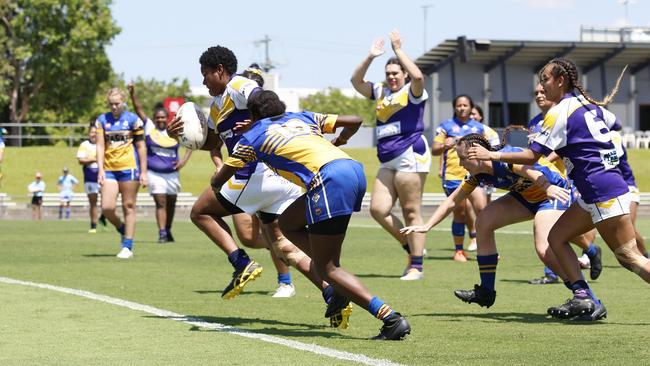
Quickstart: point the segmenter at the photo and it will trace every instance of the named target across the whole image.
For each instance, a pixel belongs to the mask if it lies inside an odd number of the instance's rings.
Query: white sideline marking
[[[177,321],[207,329],[219,331],[253,339],[257,339],[265,342],[277,344],[291,348],[343,360],[355,362],[367,365],[388,366],[403,366],[388,360],[371,358],[364,355],[346,352],[311,344],[303,343],[278,337],[260,333],[253,333],[230,326],[218,323],[211,323],[199,318],[184,315],[146,305],[104,295],[96,294],[91,292],[41,283],[18,280],[0,276],[0,282],[8,284],[20,285],[34,287],[64,293],[119,306],[165,318]]]

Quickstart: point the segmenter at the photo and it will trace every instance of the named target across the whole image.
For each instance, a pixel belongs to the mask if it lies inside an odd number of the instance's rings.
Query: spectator
[[[42,215],[41,210],[43,199],[43,193],[46,187],[45,183],[42,180],[42,175],[40,172],[36,172],[34,181],[28,185],[28,189],[32,196],[31,206],[32,208],[32,220],[42,220]]]
[[[63,175],[59,177],[57,184],[60,194],[59,219],[63,219],[63,212],[65,206],[65,218],[69,220],[71,210],[70,205],[70,201],[72,200],[74,192],[73,191],[75,186],[79,183],[76,177],[70,174],[68,168],[64,166],[63,171]]]

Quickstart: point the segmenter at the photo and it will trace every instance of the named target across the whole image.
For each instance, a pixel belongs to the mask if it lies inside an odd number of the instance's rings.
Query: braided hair
[[[627,64],[623,69],[618,78],[612,91],[601,101],[597,101],[590,95],[587,92],[578,80],[578,73],[576,65],[570,60],[563,58],[555,58],[550,61],[540,70],[539,74],[541,80],[541,75],[547,66],[551,66],[551,75],[555,78],[563,75],[568,84],[568,90],[576,89],[584,96],[586,100],[595,105],[600,106],[605,106],[611,103],[614,97],[618,91],[621,79],[627,68]]]
[[[468,147],[470,147],[474,144],[480,145],[489,151],[498,151],[504,148],[507,144],[508,138],[511,130],[519,130],[528,131],[525,127],[518,125],[513,125],[506,127],[501,137],[501,144],[493,147],[483,134],[473,133],[466,135],[462,137],[458,140],[457,145],[464,144]]]

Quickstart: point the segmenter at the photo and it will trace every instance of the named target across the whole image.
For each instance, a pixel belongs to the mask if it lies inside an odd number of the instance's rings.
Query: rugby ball
[[[200,149],[205,143],[207,137],[208,129],[207,121],[206,117],[198,105],[192,102],[185,102],[178,110],[176,114],[183,123],[183,132],[179,137],[179,143],[183,146],[189,149],[194,150]]]

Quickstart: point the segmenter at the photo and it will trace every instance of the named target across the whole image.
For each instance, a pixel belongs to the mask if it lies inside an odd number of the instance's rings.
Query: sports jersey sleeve
[[[231,86],[234,92],[230,95],[237,109],[247,109],[247,103],[250,96],[261,89],[255,81],[242,77],[238,77],[232,81]]]
[[[86,143],[86,141],[84,141],[79,147],[77,152],[76,154],[76,158],[81,159],[90,157],[89,156],[88,151],[88,147]]]
[[[243,136],[241,138],[235,147],[230,157],[223,163],[229,166],[236,168],[242,168],[248,163],[258,161],[257,156],[254,148],[250,142]]]
[[[469,174],[468,174],[460,186],[461,189],[467,192],[470,192],[474,190],[479,184],[479,182],[477,178]]]
[[[144,124],[142,120],[138,117],[132,121],[131,128],[134,137],[135,136],[140,136],[144,135]]]
[[[557,150],[565,146],[567,142],[567,120],[566,113],[561,113],[563,105],[559,104],[551,109],[545,116],[539,133],[531,144],[530,149],[536,152],[546,155],[550,154],[553,150]]]
[[[314,120],[318,123],[320,130],[324,133],[335,133],[335,124],[339,115],[331,114],[312,113]]]
[[[484,125],[484,136],[492,147],[498,146],[500,143],[500,139],[498,133],[493,129],[486,125]]]
[[[622,129],[622,125],[619,119],[610,111],[602,107],[599,107],[602,111],[605,123],[609,129],[614,131],[618,131]]]
[[[96,119],[95,124],[95,126],[97,130],[98,133],[104,131],[104,121],[105,121],[102,114]]]
[[[434,140],[434,142],[436,142],[444,144],[444,142],[447,136],[447,130],[443,127],[445,126],[441,124],[436,130]]]
[[[428,98],[428,94],[425,88],[424,90],[423,88],[422,95],[418,97],[416,97],[413,95],[410,87],[410,83],[409,82],[408,89],[409,87],[408,91],[409,101],[413,104],[417,104],[415,105],[425,102]]]
[[[381,99],[383,96],[383,83],[373,83],[371,84],[372,94],[370,99],[375,100]]]
[[[151,131],[155,128],[155,126],[152,120],[148,118],[147,118],[145,122],[144,123],[144,133],[145,135],[149,135]]]

